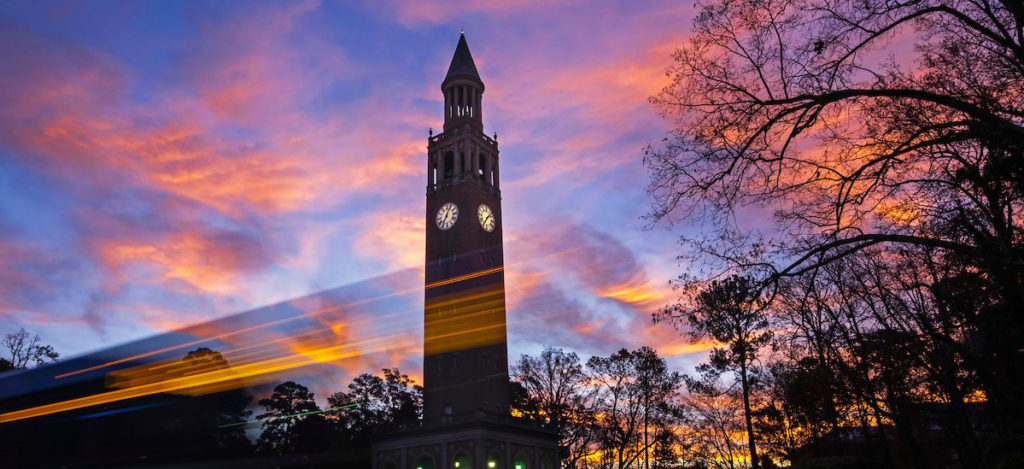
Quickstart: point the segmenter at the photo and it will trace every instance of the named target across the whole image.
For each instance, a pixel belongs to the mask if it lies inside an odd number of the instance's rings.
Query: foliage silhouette
[[[263,407],[263,412],[255,417],[261,421],[262,431],[257,440],[257,452],[278,455],[321,451],[327,449],[330,441],[330,427],[313,398],[313,394],[306,387],[291,381],[279,384],[275,387],[271,396],[260,400],[258,404]]]
[[[41,344],[41,337],[37,334],[33,335],[23,328],[15,332],[7,333],[0,344],[7,356],[0,358],[0,371],[8,369],[19,369],[55,362],[59,359],[59,355],[50,344]]]

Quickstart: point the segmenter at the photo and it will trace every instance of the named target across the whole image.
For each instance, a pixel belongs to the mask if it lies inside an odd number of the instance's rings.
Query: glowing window
[[[457,455],[453,462],[453,468],[458,469],[472,469],[472,460],[469,455],[465,453],[460,453],[462,454]]]
[[[428,456],[420,456],[416,461],[416,469],[434,469],[434,463],[432,458]]]

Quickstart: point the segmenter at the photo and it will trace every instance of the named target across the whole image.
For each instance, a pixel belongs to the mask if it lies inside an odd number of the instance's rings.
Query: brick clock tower
[[[506,331],[499,154],[497,141],[484,134],[482,115],[484,87],[463,34],[460,38],[441,89],[444,97],[444,132],[429,137],[427,146],[425,306],[424,325],[424,410],[422,423],[396,431],[380,431],[375,438],[373,453],[374,469],[554,469],[559,466],[557,435],[510,416],[510,393]]]

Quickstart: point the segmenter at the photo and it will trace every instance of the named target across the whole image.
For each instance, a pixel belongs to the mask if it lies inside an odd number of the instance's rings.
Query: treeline
[[[556,430],[563,448],[563,467],[594,467],[639,468],[678,467],[685,455],[681,449],[687,441],[680,432],[687,413],[683,396],[683,376],[668,369],[666,362],[650,348],[643,347],[632,351],[623,349],[606,357],[592,357],[584,362],[574,353],[548,347],[537,357],[525,355],[512,367],[513,415]],[[253,449],[258,454],[283,455],[349,449],[366,458],[375,432],[419,426],[422,413],[422,388],[395,369],[383,369],[381,375],[363,374],[355,378],[345,391],[329,395],[327,408],[321,409],[316,403],[311,392],[299,383],[287,382],[276,386],[272,395],[258,402],[261,411],[250,424],[259,424],[261,431]]]
[[[680,458],[681,390],[682,376],[668,369],[665,360],[648,346],[631,351],[623,349],[607,357],[592,357],[584,363],[575,353],[549,347],[536,357],[524,355],[512,368],[513,390],[513,414],[548,426],[558,433],[563,451],[562,466],[567,468],[584,467],[601,468],[675,467]]]
[[[392,430],[402,426],[413,427],[418,425],[422,415],[422,388],[397,369],[383,369],[381,376],[365,373],[354,378],[345,391],[340,391],[327,396],[327,408],[321,409],[314,399],[313,393],[303,385],[290,381],[277,385],[270,396],[258,401],[260,412],[252,423],[258,423],[261,430],[253,450],[258,454],[284,455],[298,453],[310,453],[329,450],[353,450],[355,463],[362,460],[369,467],[369,449],[375,431]]]
[[[366,373],[354,377],[345,389],[327,396],[325,408],[321,408],[308,388],[291,380],[275,386],[270,394],[254,403],[253,390],[241,379],[219,383],[224,390],[211,393],[158,393],[100,406],[93,406],[0,424],[0,456],[9,467],[55,467],[86,464],[101,467],[129,464],[226,463],[267,467],[370,467],[370,448],[375,431],[418,425],[422,409],[422,389],[397,369],[383,369],[379,375]],[[231,366],[221,353],[203,346],[185,354],[180,361],[158,364],[159,380],[168,381],[218,370],[228,370]],[[87,380],[62,388],[4,403],[4,412],[47,403],[62,396],[97,395],[120,387],[116,373],[99,380]],[[15,357],[37,357],[49,362],[52,349],[25,333],[8,334],[21,345]]]
[[[806,275],[782,280],[770,298],[751,278],[734,276],[710,282],[688,303],[668,307],[656,319],[684,325],[690,338],[717,342],[695,376],[685,377],[687,418],[683,423],[691,458],[711,467],[731,467],[755,457],[763,468],[777,462],[800,467],[1015,467],[1021,465],[1020,439],[1013,436],[1019,424],[1005,406],[1012,405],[1020,396],[992,396],[1000,385],[993,361],[978,361],[969,356],[990,347],[977,329],[994,304],[988,285],[976,274],[944,264],[933,256],[908,256],[900,263],[890,256],[868,251],[829,264]]]

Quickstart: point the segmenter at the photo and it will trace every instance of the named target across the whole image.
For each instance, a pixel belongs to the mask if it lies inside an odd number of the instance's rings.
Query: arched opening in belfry
[[[478,177],[482,180],[484,180],[486,160],[486,155],[480,152],[478,162],[478,170],[477,168]]]
[[[454,89],[450,88],[446,93],[447,113],[448,118],[454,117],[455,113],[455,107],[456,107],[454,99]]]
[[[453,178],[454,174],[454,153],[450,151],[445,154],[444,159],[444,175],[445,179]]]
[[[462,86],[458,86],[457,91],[459,111],[459,115],[462,116],[465,114],[465,88]]]

